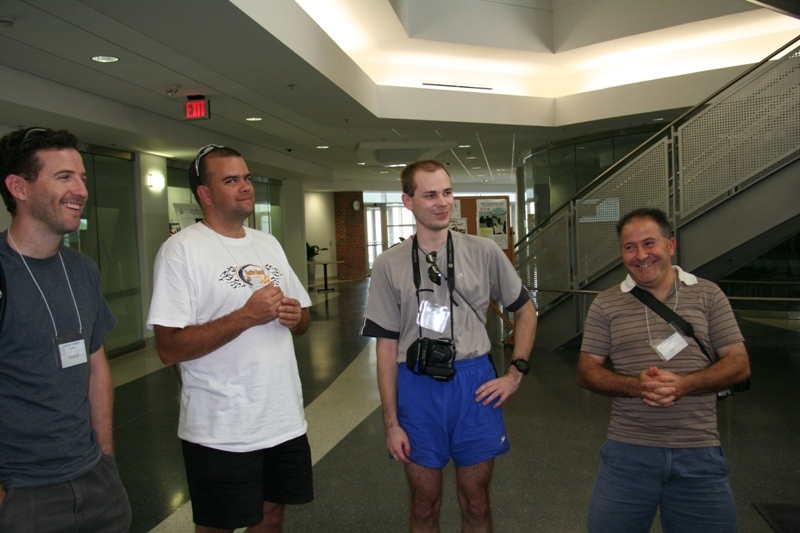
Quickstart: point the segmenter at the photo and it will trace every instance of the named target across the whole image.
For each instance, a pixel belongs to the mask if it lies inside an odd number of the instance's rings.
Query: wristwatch
[[[528,374],[529,370],[529,364],[527,360],[521,359],[515,359],[511,361],[510,366],[514,366],[523,376]]]

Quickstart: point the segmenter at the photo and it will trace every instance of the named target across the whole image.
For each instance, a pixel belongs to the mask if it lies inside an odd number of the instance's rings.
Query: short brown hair
[[[403,193],[407,194],[408,196],[413,197],[416,187],[415,181],[414,180],[416,171],[421,170],[429,172],[434,172],[440,169],[445,171],[449,178],[450,174],[441,162],[434,160],[422,160],[408,164],[401,173],[401,180]]]

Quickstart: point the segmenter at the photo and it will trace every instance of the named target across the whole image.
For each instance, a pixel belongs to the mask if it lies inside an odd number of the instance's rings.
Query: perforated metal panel
[[[533,238],[529,246],[525,247],[524,255],[518,257],[518,266],[520,276],[527,287],[532,288],[539,287],[553,289],[570,289],[570,259],[569,210],[564,210],[552,220],[550,224]],[[541,310],[563,294],[556,292],[532,291],[531,295],[537,308]]]
[[[576,203],[576,230],[577,256],[576,279],[577,285],[581,286],[612,264],[619,260],[619,247],[616,236],[615,226],[620,217],[632,210],[643,207],[657,207],[669,213],[668,205],[669,167],[668,138],[665,137],[651,148],[622,168],[585,197]]]
[[[733,88],[718,101],[678,129],[680,212],[683,219],[706,210],[734,192],[734,188],[750,184],[800,156],[800,49],[796,49],[781,59],[770,63],[759,73]]]

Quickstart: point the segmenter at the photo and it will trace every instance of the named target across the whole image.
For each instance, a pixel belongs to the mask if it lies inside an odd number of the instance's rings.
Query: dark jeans
[[[69,482],[33,488],[7,488],[7,496],[0,508],[0,531],[19,533],[73,532],[80,533],[123,533],[129,530],[131,522],[131,510],[126,491],[122,485],[114,458],[105,454],[92,470]]]
[[[668,533],[734,533],[738,528],[736,510],[729,480],[729,468],[720,447],[682,448],[665,448],[633,445],[607,440],[600,452],[601,461],[594,487],[589,510],[588,531],[592,533],[646,533],[650,531],[656,512],[659,507],[663,532]]]

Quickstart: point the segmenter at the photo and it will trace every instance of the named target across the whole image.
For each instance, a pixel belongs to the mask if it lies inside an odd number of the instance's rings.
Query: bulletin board
[[[459,231],[474,235],[483,236],[495,240],[512,263],[514,263],[514,249],[513,232],[511,227],[510,204],[508,196],[483,196],[479,197],[455,197],[456,206],[451,221],[451,230]]]

